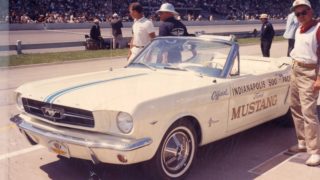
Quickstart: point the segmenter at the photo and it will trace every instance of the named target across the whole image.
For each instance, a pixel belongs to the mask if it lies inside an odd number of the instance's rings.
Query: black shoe
[[[302,152],[307,152],[307,150],[304,146],[304,148],[299,148],[298,145],[295,145],[291,147],[287,150],[289,154],[290,153],[294,153],[294,154]]]

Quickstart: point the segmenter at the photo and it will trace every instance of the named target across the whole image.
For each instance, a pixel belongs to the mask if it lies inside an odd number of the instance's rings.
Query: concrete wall
[[[35,24],[0,24],[0,30],[4,31],[9,30],[39,30],[48,29],[52,30],[57,29],[89,29],[92,25],[92,23],[77,23],[73,24],[69,23],[56,23],[50,24],[42,23],[39,23]],[[187,26],[198,26],[219,25],[232,25],[251,24],[258,24],[262,23],[258,20],[248,21],[238,21],[222,20],[220,21],[184,21],[183,23]],[[102,28],[110,28],[110,24],[105,22],[104,22],[100,24]],[[285,23],[285,21],[283,20],[272,20],[274,21],[270,21],[274,24],[281,23]],[[123,22],[124,27],[132,27],[132,22]],[[154,22],[154,24],[157,28],[159,26],[160,22]]]

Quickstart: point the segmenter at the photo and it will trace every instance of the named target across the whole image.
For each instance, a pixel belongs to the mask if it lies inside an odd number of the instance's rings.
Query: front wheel
[[[152,179],[181,179],[185,177],[191,166],[195,156],[198,144],[196,134],[194,129],[189,122],[185,121],[174,123],[170,128],[169,128],[164,137],[156,153],[156,154],[150,162],[151,166],[147,166],[147,170],[150,174],[150,170],[153,171],[150,175]]]

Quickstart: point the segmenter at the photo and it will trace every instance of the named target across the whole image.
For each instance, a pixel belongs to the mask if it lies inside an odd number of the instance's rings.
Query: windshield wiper
[[[174,66],[170,65],[172,66],[164,66],[163,69],[175,70],[182,71],[187,71],[192,73],[195,74],[195,75],[200,77],[203,78],[203,77],[202,73],[198,73],[191,70],[186,69],[188,68],[177,67],[179,66]]]
[[[134,64],[141,65],[145,66],[154,71],[156,71],[156,68],[145,63],[139,62],[135,62],[130,64]]]
[[[183,71],[187,71],[187,69],[175,66],[171,66],[173,65],[169,66],[165,66],[163,67],[164,69],[175,70]]]

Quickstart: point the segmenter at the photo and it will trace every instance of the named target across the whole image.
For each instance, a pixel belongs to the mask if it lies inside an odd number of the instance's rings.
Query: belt
[[[146,46],[142,46],[132,45],[132,47],[140,48],[144,48]]]
[[[316,64],[308,64],[304,63],[294,60],[293,63],[301,67],[312,69],[315,69],[319,66]]]

